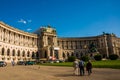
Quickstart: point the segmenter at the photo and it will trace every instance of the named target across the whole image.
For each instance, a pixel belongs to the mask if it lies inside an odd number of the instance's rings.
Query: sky
[[[104,32],[108,33],[112,33],[116,34],[116,36],[120,37],[120,0],[0,0],[0,21],[2,21],[7,24],[15,28],[28,32],[32,33],[33,32],[40,28],[41,26],[45,26],[50,25],[54,28],[56,29],[58,37],[85,37],[101,35]]]

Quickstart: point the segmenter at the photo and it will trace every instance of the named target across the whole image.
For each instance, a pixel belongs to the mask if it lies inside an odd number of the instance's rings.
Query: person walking
[[[90,75],[92,72],[92,64],[89,60],[86,65],[86,70],[88,71],[88,75]]]
[[[83,60],[80,60],[79,64],[80,76],[83,76],[85,71],[84,70],[84,64],[85,64]]]
[[[15,66],[14,58],[13,61],[11,61],[12,66]]]
[[[79,63],[77,59],[73,62],[74,74],[74,75],[78,75],[78,73]]]

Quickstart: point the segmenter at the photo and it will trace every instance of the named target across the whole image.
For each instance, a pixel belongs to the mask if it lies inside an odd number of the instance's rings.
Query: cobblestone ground
[[[38,65],[28,66],[15,66],[13,67],[10,65],[6,67],[0,67],[0,80],[120,80],[120,70],[118,69],[107,69],[95,68],[94,67],[93,72],[89,77],[86,72],[85,76],[74,76],[73,73],[73,68],[71,67],[61,67],[45,66],[40,66],[40,69]]]

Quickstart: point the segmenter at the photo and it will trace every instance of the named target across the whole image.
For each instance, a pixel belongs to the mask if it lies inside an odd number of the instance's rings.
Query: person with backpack
[[[74,74],[74,75],[78,75],[78,73],[79,63],[77,59],[73,62]]]
[[[85,64],[83,60],[80,60],[79,64],[80,76],[83,76],[85,71],[84,70],[84,66]]]

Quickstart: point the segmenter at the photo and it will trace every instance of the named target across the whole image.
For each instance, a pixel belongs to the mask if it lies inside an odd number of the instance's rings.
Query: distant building
[[[43,59],[41,58],[48,59],[62,59],[60,60],[66,59],[70,56],[75,56],[78,58],[79,58],[84,55],[88,55],[88,53],[91,57],[95,54],[90,53],[89,47],[91,43],[95,43],[94,44],[96,47],[98,53],[102,54],[105,58],[109,56],[109,54],[117,54],[120,58],[120,38],[118,38],[115,34],[103,33],[102,35],[89,37],[68,37],[70,38],[65,37],[61,38],[57,37],[56,31],[55,29],[50,27],[51,26],[43,27],[42,27],[33,33],[30,33],[19,30],[8,25],[2,22],[0,22],[0,61],[5,60],[3,61],[10,62],[14,59],[16,62],[20,60],[26,60]]]

